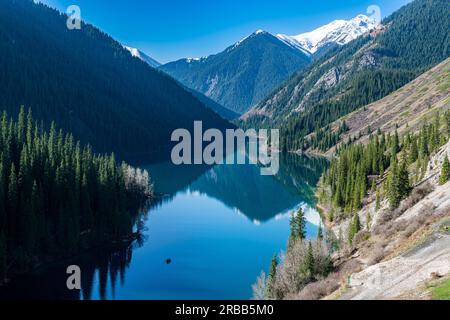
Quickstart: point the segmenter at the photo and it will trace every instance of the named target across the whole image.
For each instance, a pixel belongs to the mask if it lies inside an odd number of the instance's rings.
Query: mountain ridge
[[[181,59],[164,65],[158,68],[167,73],[188,87],[204,94],[234,112],[242,113],[262,99],[297,70],[309,64],[310,58],[305,54],[287,45],[269,33],[261,31],[256,32],[228,47],[222,52],[202,58],[193,58]]]
[[[313,55],[325,46],[336,44],[337,45],[344,45],[366,33],[376,28],[377,22],[365,15],[360,14],[349,20],[335,20],[325,25],[308,32],[293,36],[289,36],[282,34],[275,35],[281,40],[294,47]]]

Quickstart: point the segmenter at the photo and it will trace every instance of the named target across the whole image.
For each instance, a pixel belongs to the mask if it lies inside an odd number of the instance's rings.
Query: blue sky
[[[271,0],[244,0],[239,2],[234,0],[119,0],[41,0],[44,2],[64,12],[69,5],[74,4],[80,6],[82,19],[97,26],[124,44],[139,48],[154,58],[163,63],[186,57],[199,57],[219,52],[258,29],[263,29],[275,34],[280,33],[292,35],[306,32],[336,19],[349,19],[359,14],[365,14],[369,5],[378,5],[384,18],[411,0]]]

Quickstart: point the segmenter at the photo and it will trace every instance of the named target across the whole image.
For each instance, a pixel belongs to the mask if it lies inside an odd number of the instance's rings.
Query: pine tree
[[[391,148],[391,156],[395,156],[399,151],[400,150],[399,141],[399,136],[397,130],[396,130],[393,139],[392,137]]]
[[[392,166],[388,176],[387,189],[388,190],[387,195],[389,202],[391,208],[394,208],[398,206],[400,200],[399,191],[399,181],[398,164],[396,159],[395,156],[392,162]]]
[[[18,188],[16,171],[14,163],[11,165],[11,169],[9,177],[8,194],[8,202],[9,210],[13,215],[15,219],[14,214],[16,213],[18,204]]]
[[[308,247],[306,255],[301,269],[303,274],[306,278],[308,280],[312,280],[315,274],[315,261],[313,249],[311,241],[308,242]]]
[[[440,185],[442,185],[446,183],[450,180],[450,165],[449,160],[447,154],[444,158],[444,162],[443,163],[439,180]]]
[[[267,281],[266,290],[266,298],[269,299],[276,299],[275,284],[276,279],[276,275],[278,264],[277,256],[273,255],[271,262],[271,264]]]
[[[409,154],[409,163],[411,164],[418,160],[419,153],[417,143],[417,139],[413,138],[411,144]]]
[[[348,236],[349,244],[352,244],[355,236],[361,229],[361,226],[359,217],[358,213],[355,213],[353,218],[349,226],[349,234]]]
[[[378,211],[380,209],[381,205],[381,198],[380,189],[379,186],[376,190],[376,205],[375,210]]]
[[[297,213],[291,217],[290,225],[291,229],[291,234],[290,241],[301,240],[305,239],[306,235],[306,219],[303,212],[302,208],[300,208]]]
[[[398,174],[398,195],[400,200],[404,199],[407,195],[408,196],[411,189],[409,178],[409,172],[408,174],[407,164],[405,160],[403,160]]]

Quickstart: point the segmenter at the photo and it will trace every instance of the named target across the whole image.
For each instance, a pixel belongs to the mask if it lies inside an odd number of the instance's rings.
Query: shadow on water
[[[315,187],[323,169],[327,163],[324,158],[308,158],[290,154],[282,154],[280,160],[280,170],[276,176],[261,176],[259,167],[252,165],[220,165],[212,168],[190,185],[191,191],[197,191],[219,200],[231,208],[237,209],[249,219],[253,221],[265,222],[273,218],[278,214],[303,202],[312,207],[315,205],[314,193]]]
[[[28,299],[51,300],[77,300],[106,299],[108,290],[111,294],[113,300],[116,284],[125,284],[125,273],[131,262],[132,258],[133,246],[127,246],[105,249],[92,250],[81,256],[73,259],[58,263],[46,268],[18,278],[6,286],[0,289],[0,299]],[[81,284],[82,290],[68,290],[66,285],[67,277],[66,270],[68,266],[73,264],[78,265],[82,271]],[[98,296],[91,296],[95,288]]]
[[[71,260],[65,261],[16,279],[0,290],[0,299],[95,299],[122,299],[209,298],[203,295],[177,295],[168,292],[169,288],[151,287],[142,288],[148,282],[138,280],[143,276],[147,278],[160,272],[160,281],[166,277],[174,277],[178,281],[191,270],[209,268],[214,269],[222,266],[223,254],[231,253],[227,260],[240,259],[249,259],[248,266],[242,265],[241,270],[251,275],[232,274],[247,288],[255,275],[264,267],[274,250],[280,250],[287,238],[288,222],[269,227],[271,233],[257,234],[254,225],[269,225],[281,214],[286,214],[301,205],[305,205],[311,208],[315,205],[314,188],[322,172],[328,164],[325,159],[303,157],[290,154],[282,154],[280,160],[280,170],[276,176],[261,176],[259,168],[253,165],[175,166],[169,163],[144,166],[150,173],[156,193],[160,196],[148,211],[149,222],[140,222],[139,228],[149,228],[148,238],[121,247],[93,250]],[[231,237],[226,241],[216,238],[215,225],[210,225],[208,233],[203,234],[203,229],[185,230],[185,224],[170,234],[171,225],[162,224],[162,220],[175,219],[185,221],[190,226],[190,214],[195,219],[203,219],[202,224],[213,223],[217,216],[208,216],[208,210],[221,211],[217,218],[223,220],[216,223],[237,228],[235,236],[234,230],[224,231],[222,237]],[[219,266],[191,265],[196,258],[179,255],[173,262],[171,256],[158,256],[162,265],[155,268],[155,255],[166,254],[167,245],[156,245],[156,249],[149,248],[157,241],[191,250],[210,254],[207,250],[211,250]],[[82,271],[81,280],[82,290],[69,291],[66,286],[66,267],[72,264],[79,265]],[[217,273],[210,272],[210,279],[201,280],[201,273],[186,282],[200,288],[215,280],[218,274],[223,273],[222,269],[216,269]],[[246,216],[248,223],[241,222],[237,226],[230,216],[236,211]],[[212,237],[210,247],[205,247],[198,239],[182,238],[201,232],[203,243]],[[264,245],[271,245],[264,253],[252,252],[253,256],[246,257],[247,253],[258,249]],[[203,195],[208,202],[208,207],[194,199],[193,194]],[[132,272],[131,288],[123,289],[127,282],[127,271]],[[159,223],[157,228],[168,227],[167,233],[152,229],[153,223]],[[172,287],[180,284],[165,282],[174,290],[184,290],[184,286]],[[235,296],[239,298],[247,298],[248,292],[237,292]],[[139,259],[132,264],[133,250],[139,253]],[[242,245],[238,242],[243,240],[241,252],[231,254],[235,248]],[[188,264],[184,266],[177,266],[182,259],[188,259]],[[276,241],[266,238],[276,232]],[[218,298],[229,298],[231,294],[222,296],[214,291]],[[230,293],[242,287],[229,287]],[[151,221],[153,214],[159,215],[158,219]],[[186,211],[187,216],[180,215],[179,210]],[[250,265],[254,259],[258,259],[257,265]],[[224,248],[212,248],[212,246],[221,246]],[[167,268],[162,271],[156,268]],[[220,281],[229,282],[226,278]],[[205,291],[213,289],[205,287]],[[278,241],[276,245],[270,243]]]

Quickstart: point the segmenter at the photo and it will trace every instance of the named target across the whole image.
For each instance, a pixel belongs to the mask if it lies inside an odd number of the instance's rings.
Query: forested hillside
[[[149,153],[154,155],[162,153],[169,145],[171,132],[177,128],[192,128],[194,120],[203,120],[205,127],[222,128],[229,125],[216,114],[208,109],[174,80],[137,59],[133,58],[123,46],[101,31],[90,25],[82,23],[81,30],[69,30],[66,26],[66,16],[41,4],[37,4],[29,0],[2,0],[0,4],[0,83],[1,91],[0,108],[8,111],[12,115],[16,115],[21,105],[32,108],[36,119],[43,120],[45,128],[49,128],[51,122],[55,121],[63,128],[85,143],[90,143],[97,152],[115,152],[120,156]]]
[[[417,0],[402,8],[383,21],[381,25],[369,34],[358,39],[341,48],[335,48],[309,67],[291,78],[281,88],[243,116],[243,126],[249,127],[258,126],[280,126],[282,130],[282,144],[285,149],[303,149],[306,135],[353,111],[385,96],[402,86],[449,56],[449,36],[450,22],[447,14],[450,10],[450,2],[443,0]]]
[[[69,134],[57,129],[54,123],[48,132],[34,120],[30,111],[26,115],[22,107],[17,122],[9,119],[5,111],[0,118],[0,283],[11,275],[16,275],[50,259],[77,253],[81,250],[113,240],[118,240],[130,236],[133,229],[134,220],[143,201],[152,194],[147,173],[135,170],[126,164],[117,164],[114,155],[96,156],[88,145],[84,147]]]

